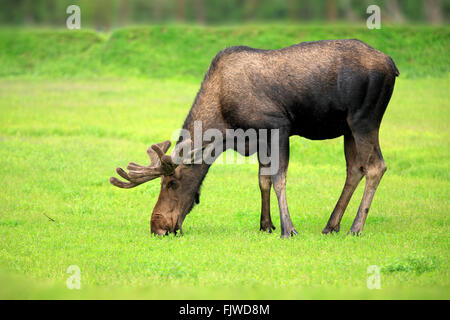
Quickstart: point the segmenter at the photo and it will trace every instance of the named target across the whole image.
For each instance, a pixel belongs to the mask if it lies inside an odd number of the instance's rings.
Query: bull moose
[[[366,179],[364,194],[349,234],[359,235],[363,228],[373,197],[386,168],[379,145],[379,130],[381,121],[392,94],[398,70],[391,58],[385,54],[356,39],[309,41],[276,50],[265,50],[241,46],[229,47],[219,52],[212,61],[183,126],[193,136],[195,122],[201,121],[203,130],[213,128],[224,133],[228,129],[278,129],[278,170],[270,175],[261,173],[268,164],[261,162],[258,150],[259,170],[259,183],[262,201],[260,223],[260,230],[271,232],[275,229],[270,216],[270,191],[273,186],[278,200],[282,237],[290,237],[297,234],[290,217],[286,196],[286,177],[289,159],[289,137],[295,135],[314,140],[334,139],[343,135],[347,177],[341,195],[322,233],[339,232],[341,219],[352,195],[364,175]],[[211,164],[205,162],[190,164],[174,160],[175,155],[166,155],[171,141],[165,141],[151,146],[147,151],[151,161],[150,166],[142,166],[132,162],[127,167],[129,173],[118,167],[116,171],[127,183],[113,177],[109,181],[119,188],[131,188],[161,176],[161,187],[159,197],[153,211],[150,223],[152,233],[159,235],[182,232],[182,223],[195,204],[199,203],[200,186]],[[191,142],[180,137],[177,146]],[[235,148],[223,147],[222,151]]]

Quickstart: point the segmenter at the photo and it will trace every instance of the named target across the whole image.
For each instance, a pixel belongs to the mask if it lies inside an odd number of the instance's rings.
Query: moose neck
[[[188,131],[191,139],[200,139],[204,145],[207,141],[203,141],[203,135],[206,130],[211,129],[216,129],[225,132],[226,125],[224,123],[220,114],[219,101],[215,100],[218,96],[215,92],[215,87],[211,85],[209,77],[206,77],[201,86],[188,115],[186,118],[182,129]],[[211,165],[204,162],[200,164],[195,164],[190,166],[191,176],[191,180],[197,191],[199,190],[204,179]],[[184,138],[180,135],[177,145]],[[201,124],[201,130],[198,130],[198,125]],[[199,134],[201,134],[200,138],[194,136]],[[220,155],[216,154],[216,158]]]
[[[201,123],[202,130],[202,134],[209,129],[217,129],[224,133],[226,126],[221,115],[220,110],[219,92],[217,86],[214,82],[213,76],[208,73],[201,85],[201,87],[196,96],[193,104],[188,115],[185,120],[183,127],[183,129],[188,130],[192,139],[194,139],[194,126],[199,123]]]

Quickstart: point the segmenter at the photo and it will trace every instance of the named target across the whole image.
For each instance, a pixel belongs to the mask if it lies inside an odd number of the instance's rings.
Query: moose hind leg
[[[341,219],[355,190],[363,176],[363,172],[357,163],[357,155],[355,141],[351,133],[344,136],[344,148],[346,164],[347,177],[340,197],[332,213],[326,226],[321,233],[326,234],[333,232],[339,232]]]
[[[260,227],[260,231],[267,231],[272,234],[272,230],[275,230],[275,226],[273,224],[271,219],[270,208],[270,193],[272,185],[271,176],[269,175],[263,175],[261,172],[261,168],[265,166],[260,163],[259,166],[259,185],[261,193],[261,210]]]
[[[366,181],[365,188],[362,200],[356,216],[349,232],[349,234],[358,235],[362,232],[374,195],[383,175],[387,168],[382,156],[378,141],[378,129],[370,134],[359,136],[355,135],[355,138],[359,161],[362,166]]]

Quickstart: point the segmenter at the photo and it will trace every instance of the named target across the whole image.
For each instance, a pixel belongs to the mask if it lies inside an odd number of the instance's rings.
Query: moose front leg
[[[262,172],[261,168],[268,168],[259,161],[259,185],[261,193],[261,210],[260,227],[260,231],[267,231],[272,234],[272,230],[275,230],[275,227],[272,222],[270,212],[270,194],[272,183],[270,175],[266,175]]]
[[[273,155],[273,147],[279,147],[278,167],[278,171],[271,177],[275,192],[277,196],[278,200],[280,214],[281,234],[281,238],[289,238],[290,236],[297,235],[297,231],[295,229],[291,220],[288,208],[286,194],[286,179],[289,160],[289,136],[280,134],[279,145],[277,146],[271,146],[271,152]],[[271,163],[272,167],[275,164],[272,162],[278,159],[272,159]]]

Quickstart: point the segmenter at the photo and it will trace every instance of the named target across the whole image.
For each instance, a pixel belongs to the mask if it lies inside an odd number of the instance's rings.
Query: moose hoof
[[[361,235],[361,231],[357,231],[349,230],[347,234],[347,236],[351,235],[352,236],[359,236]]]
[[[273,230],[275,230],[275,226],[271,223],[273,222],[268,222],[270,223],[261,223],[260,226],[260,231],[262,231],[272,233]]]
[[[294,229],[292,229],[292,230],[281,234],[281,238],[289,238],[294,236],[298,234],[298,232]]]
[[[339,225],[334,227],[328,226],[328,225],[322,230],[322,234],[327,234],[335,232],[338,233],[340,229],[340,226]]]

